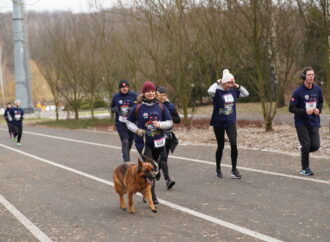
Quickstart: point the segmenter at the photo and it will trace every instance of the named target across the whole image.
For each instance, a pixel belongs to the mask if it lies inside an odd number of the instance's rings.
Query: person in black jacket
[[[22,108],[20,107],[21,103],[21,101],[20,100],[16,100],[14,104],[16,105],[10,110],[10,114],[13,120],[13,124],[12,128],[13,134],[13,140],[17,142],[17,146],[21,146],[21,139],[23,131],[23,126],[24,112]]]
[[[164,131],[164,132],[166,136],[166,145],[165,145],[167,153],[166,162],[161,165],[160,168],[163,171],[164,177],[166,181],[166,186],[169,191],[175,184],[175,181],[169,177],[168,166],[168,156],[170,151],[173,153],[178,143],[178,141],[173,131],[172,127],[169,129]],[[158,94],[158,98],[168,109],[171,115],[171,116],[173,123],[180,123],[180,117],[176,109],[174,104],[170,102],[167,96],[166,89],[163,87],[158,87],[157,90]],[[156,177],[156,179],[160,179],[160,173],[158,173]]]
[[[133,143],[134,135],[126,126],[126,121],[130,111],[134,105],[135,100],[136,102],[137,94],[129,89],[129,82],[126,80],[121,80],[118,85],[120,91],[114,95],[111,102],[110,109],[112,113],[116,113],[115,122],[116,128],[120,138],[122,146],[122,158],[124,162],[130,162],[130,151]]]
[[[11,139],[13,135],[12,127],[13,123],[12,125],[13,120],[11,115],[10,114],[10,110],[12,109],[12,105],[11,103],[7,103],[7,106],[4,113],[4,117],[7,123],[9,135],[10,140]]]

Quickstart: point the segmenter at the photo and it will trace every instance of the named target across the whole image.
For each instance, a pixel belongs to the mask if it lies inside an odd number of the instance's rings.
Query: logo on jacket
[[[119,104],[123,104],[123,100],[119,100]]]
[[[143,118],[146,119],[148,118],[148,113],[143,113]]]
[[[305,100],[309,100],[309,95],[306,94],[305,96]]]

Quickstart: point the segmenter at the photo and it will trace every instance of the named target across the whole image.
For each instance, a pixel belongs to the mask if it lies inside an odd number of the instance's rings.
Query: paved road
[[[163,180],[157,183],[157,190],[161,203],[158,207],[158,214],[153,214],[141,200],[140,196],[135,196],[137,213],[133,215],[120,209],[117,194],[113,191],[111,175],[115,167],[121,163],[120,157],[119,140],[116,134],[31,127],[26,127],[22,142],[22,147],[17,148],[11,141],[7,140],[7,134],[3,126],[0,129],[0,241],[174,241],[328,241],[330,237],[330,159],[312,159],[312,166],[316,176],[307,179],[298,175],[299,167],[299,156],[243,149],[239,149],[239,165],[243,178],[239,180],[230,179],[229,150],[225,149],[223,167],[224,179],[215,178],[214,154],[215,146],[179,146],[174,155],[170,159],[170,171],[177,183],[173,190],[167,192]],[[133,161],[137,158],[136,152],[132,152]]]

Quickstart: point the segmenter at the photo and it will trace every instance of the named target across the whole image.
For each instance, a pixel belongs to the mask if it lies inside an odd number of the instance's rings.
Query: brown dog
[[[122,164],[115,169],[113,173],[114,189],[119,194],[120,200],[120,206],[124,211],[126,208],[126,204],[124,198],[124,194],[128,193],[128,211],[131,213],[135,213],[133,205],[133,194],[137,192],[141,192],[144,199],[146,199],[152,212],[156,213],[157,211],[152,200],[151,189],[156,174],[152,160],[146,157],[146,162],[143,162],[139,157],[138,164],[129,162]]]

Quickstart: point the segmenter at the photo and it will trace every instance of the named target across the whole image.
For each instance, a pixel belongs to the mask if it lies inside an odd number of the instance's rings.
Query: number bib
[[[15,114],[15,118],[16,120],[20,120],[21,118],[21,114]]]
[[[127,116],[119,116],[119,121],[123,123],[126,123],[127,119]]]
[[[314,102],[305,102],[305,105],[306,109],[313,109],[317,107],[316,102],[317,101],[312,101]]]
[[[154,146],[157,148],[165,146],[166,139],[164,138],[166,137],[162,137],[156,140],[154,140]]]
[[[225,94],[227,95],[223,95],[223,97],[225,101],[225,103],[233,103],[234,101],[234,96],[233,98],[232,94]]]

